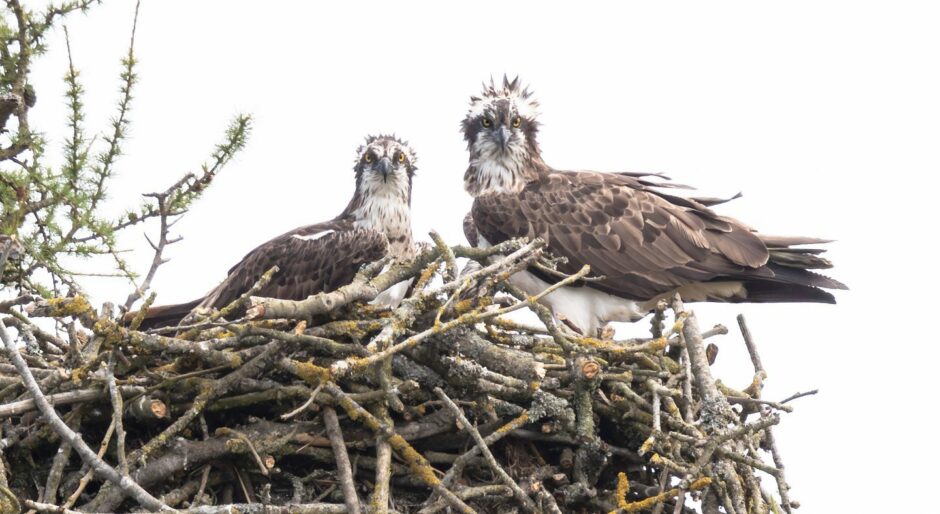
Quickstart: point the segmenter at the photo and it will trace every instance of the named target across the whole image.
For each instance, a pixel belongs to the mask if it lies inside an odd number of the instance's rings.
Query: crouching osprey
[[[194,309],[222,308],[238,298],[257,282],[264,272],[277,264],[279,270],[270,283],[256,295],[281,299],[300,300],[323,291],[330,291],[350,283],[362,265],[388,257],[399,260],[411,259],[415,252],[412,237],[410,204],[412,179],[415,171],[416,155],[406,143],[392,136],[370,136],[358,150],[358,157],[354,168],[356,183],[354,196],[341,214],[330,221],[300,227],[278,236],[255,248],[228,272],[228,276],[205,296],[183,304],[151,307],[141,328],[175,325]],[[404,295],[409,283],[400,283],[379,295],[375,303],[396,307]]]
[[[537,104],[528,89],[504,77],[502,88],[491,82],[480,97],[473,97],[462,127],[470,154],[463,185],[475,200],[463,227],[471,244],[484,246],[519,237],[544,238],[549,252],[564,261],[557,270],[570,275],[588,263],[595,278],[573,287],[565,287],[545,297],[543,302],[560,318],[584,333],[592,333],[608,322],[637,320],[651,311],[659,300],[678,292],[685,301],[761,302],[813,302],[834,303],[834,297],[824,289],[845,289],[844,284],[808,270],[831,266],[818,249],[792,246],[827,242],[815,238],[763,236],[735,219],[716,214],[710,207],[722,201],[680,197],[660,190],[671,185],[650,174],[555,170],[542,160],[537,140]],[[510,281],[532,295],[558,280],[543,270],[532,268],[512,276]]]

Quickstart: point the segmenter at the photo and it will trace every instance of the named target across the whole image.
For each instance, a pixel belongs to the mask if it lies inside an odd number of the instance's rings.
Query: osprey
[[[154,307],[149,310],[142,328],[175,325],[194,309],[222,308],[238,298],[257,282],[264,272],[277,264],[279,270],[270,283],[259,291],[256,295],[283,299],[300,300],[324,291],[330,291],[350,283],[362,265],[388,257],[398,260],[411,259],[415,253],[412,237],[410,204],[412,180],[416,167],[416,154],[406,143],[393,136],[370,136],[358,150],[354,169],[356,184],[354,196],[341,214],[329,221],[299,227],[265,242],[250,252],[228,272],[228,276],[205,296],[183,304]],[[374,302],[381,305],[394,306],[401,301],[410,283],[403,282],[381,293]]]
[[[537,103],[517,79],[510,81],[504,77],[501,88],[491,81],[480,97],[473,97],[462,127],[470,155],[463,186],[475,199],[463,226],[468,239],[474,246],[486,246],[517,237],[544,238],[549,252],[561,261],[557,271],[571,275],[588,263],[594,277],[552,293],[542,300],[558,318],[590,335],[610,321],[635,321],[654,309],[658,301],[679,293],[685,301],[761,302],[835,302],[833,295],[823,289],[846,289],[842,283],[808,270],[831,267],[830,262],[819,256],[821,249],[792,246],[829,242],[815,238],[766,236],[731,218],[719,215],[709,208],[724,200],[680,197],[662,190],[677,186],[654,174],[556,170],[543,162],[538,143]],[[510,281],[532,295],[560,279],[544,268],[534,268],[515,274]]]

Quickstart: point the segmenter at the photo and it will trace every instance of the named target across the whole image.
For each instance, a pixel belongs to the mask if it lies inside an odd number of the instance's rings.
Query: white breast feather
[[[596,336],[597,330],[610,322],[623,322],[639,320],[648,313],[634,302],[588,287],[563,287],[540,299],[540,303],[547,306],[556,318],[563,317],[578,328],[585,335]],[[551,285],[528,271],[520,271],[508,278],[511,284],[521,289],[531,296],[542,292]],[[484,248],[491,245],[480,235],[479,246]]]
[[[380,292],[376,298],[369,303],[378,307],[394,309],[398,307],[405,296],[409,287],[413,281],[413,278],[396,283],[384,291]],[[381,272],[384,273],[388,270],[390,266],[386,265]]]
[[[372,178],[363,181],[360,186],[364,200],[353,212],[355,227],[375,230],[386,235],[390,242],[390,255],[398,260],[413,257],[413,247],[411,233],[411,213],[406,194],[407,188],[406,179],[397,175],[389,176],[388,183],[380,179]]]

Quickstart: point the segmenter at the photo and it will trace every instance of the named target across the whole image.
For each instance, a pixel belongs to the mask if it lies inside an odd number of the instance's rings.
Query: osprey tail
[[[150,307],[147,312],[143,322],[139,328],[144,330],[178,325],[188,314],[202,302],[204,298],[199,298],[185,303],[165,305]],[[123,319],[125,324],[129,324],[137,315],[139,311],[134,311],[126,313]]]
[[[829,243],[828,240],[804,237],[785,237],[758,235],[770,251],[767,266],[775,275],[771,278],[754,278],[743,281],[748,295],[744,301],[760,303],[777,302],[802,302],[835,303],[835,297],[824,289],[847,290],[847,286],[836,280],[810,270],[832,268],[831,262],[820,255],[826,250],[818,248],[792,248],[800,245]]]

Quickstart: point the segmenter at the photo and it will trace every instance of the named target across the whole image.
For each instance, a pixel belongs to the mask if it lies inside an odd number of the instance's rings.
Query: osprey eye
[[[371,153],[367,153],[364,158],[364,160],[366,163],[370,163],[373,161],[373,157]]]
[[[484,117],[481,122],[483,127],[486,128],[490,128],[492,125],[492,120],[489,119]]]
[[[401,163],[405,162],[405,156],[403,152],[400,152],[398,155],[398,161]]]
[[[512,127],[515,128],[519,128],[521,125],[521,117],[517,116],[512,120]]]

